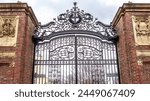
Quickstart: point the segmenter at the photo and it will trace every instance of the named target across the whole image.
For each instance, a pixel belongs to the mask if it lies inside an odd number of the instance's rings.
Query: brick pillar
[[[150,4],[130,3],[124,3],[123,6],[118,9],[118,11],[115,16],[112,23],[117,32],[119,36],[119,39],[117,47],[118,49],[118,55],[119,60],[120,72],[121,83],[150,83]]]
[[[0,83],[32,83],[32,79],[33,61],[33,49],[34,45],[32,42],[32,37],[35,26],[39,25],[38,24],[38,22],[31,8],[25,3],[0,3]]]

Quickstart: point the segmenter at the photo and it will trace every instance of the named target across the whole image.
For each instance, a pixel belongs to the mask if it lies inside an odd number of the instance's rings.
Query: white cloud
[[[34,6],[41,0],[1,0],[0,2],[5,3],[17,3],[19,1],[24,3],[28,3],[28,5],[33,6]]]
[[[49,0],[54,3],[58,3],[62,0]]]
[[[37,4],[39,0],[19,0],[20,1],[24,3],[24,2],[28,3],[29,6],[34,6],[34,8]],[[16,0],[16,1],[17,1],[17,0]]]
[[[37,18],[39,22],[41,22],[43,24],[49,23],[48,22],[53,20],[53,17],[54,19],[57,15],[56,12],[52,9],[50,9],[46,7],[42,7],[38,9],[37,9],[34,11]]]
[[[122,6],[123,3],[128,3],[129,1],[133,3],[150,3],[150,0],[95,0],[98,1],[100,3],[101,3],[107,6]]]

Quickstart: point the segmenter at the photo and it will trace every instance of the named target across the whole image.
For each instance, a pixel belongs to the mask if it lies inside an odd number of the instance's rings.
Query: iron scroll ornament
[[[77,21],[73,20],[74,16],[73,18],[74,15],[72,13],[69,17],[69,19],[70,23],[75,24],[77,24],[81,22],[82,21],[82,17],[78,14],[76,18],[75,19],[79,18],[78,19]]]
[[[84,10],[80,10],[76,5],[78,3],[74,2],[74,6],[71,10],[67,10],[66,13],[63,13],[58,16],[56,20],[56,18],[52,21],[44,25],[41,25],[41,22],[35,29],[35,31],[33,37],[34,42],[37,43],[40,41],[42,41],[47,40],[47,36],[48,38],[55,35],[53,35],[52,34],[54,33],[68,31],[74,31],[72,30],[79,31],[89,31],[97,33],[100,38],[111,42],[116,42],[118,39],[118,34],[117,36],[115,29],[111,26],[113,25],[107,25],[97,20],[99,19],[95,18],[95,20],[92,15],[89,13],[85,13]]]

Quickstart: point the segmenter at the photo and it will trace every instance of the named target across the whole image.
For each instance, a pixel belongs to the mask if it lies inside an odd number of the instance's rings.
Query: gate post
[[[120,7],[114,18],[112,23],[114,28],[115,28],[119,36],[119,40],[117,44],[120,69],[120,75],[121,83],[150,83],[150,4],[130,3],[126,3],[121,7]]]
[[[30,7],[25,3],[0,3],[0,83],[32,83],[32,72],[33,66],[32,68],[33,59],[34,43],[33,45],[32,38],[33,32],[35,28],[38,24],[38,22],[33,12],[31,7]]]

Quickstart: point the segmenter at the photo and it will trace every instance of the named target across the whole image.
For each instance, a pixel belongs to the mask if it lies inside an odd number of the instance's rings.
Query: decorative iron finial
[[[76,8],[77,3],[78,2],[75,2],[73,3]]]

